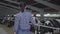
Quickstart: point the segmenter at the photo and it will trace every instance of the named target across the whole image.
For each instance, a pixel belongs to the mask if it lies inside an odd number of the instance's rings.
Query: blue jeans
[[[30,30],[28,29],[25,30],[19,29],[16,34],[30,34]]]

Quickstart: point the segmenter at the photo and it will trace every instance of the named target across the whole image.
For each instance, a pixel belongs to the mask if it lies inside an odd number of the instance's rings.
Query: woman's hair
[[[20,7],[25,7],[26,6],[26,2],[20,2]]]
[[[34,17],[36,17],[36,14],[34,14]]]

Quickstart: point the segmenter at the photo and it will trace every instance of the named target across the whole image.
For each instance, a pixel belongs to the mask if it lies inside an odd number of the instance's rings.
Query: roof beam
[[[38,3],[40,3],[47,6],[60,11],[60,6],[50,3],[46,1],[40,0],[33,0],[36,1]]]
[[[1,4],[12,7],[18,9],[20,8],[12,5],[11,5],[4,3],[0,2],[0,4]]]
[[[29,5],[27,7],[33,10],[35,10],[40,12],[44,9],[39,8]]]
[[[14,1],[10,0],[6,0],[4,1],[8,1],[12,3],[19,4],[21,3]]]
[[[16,9],[11,8],[4,6],[0,5],[0,7],[4,7],[12,10],[16,10]],[[17,11],[18,11],[19,10],[17,10]]]
[[[4,9],[3,10],[6,8],[8,8],[5,10],[3,14],[3,11],[2,12],[0,11],[0,16],[7,15],[7,14],[18,13],[18,10],[7,7],[5,6],[0,5],[0,7],[4,7]],[[8,11],[6,11],[7,9]],[[12,10],[10,11],[10,10]],[[9,10],[8,9],[9,9]],[[5,11],[6,11],[6,12]]]
[[[41,8],[34,7],[30,5],[27,6],[27,7],[33,10],[39,11],[43,11],[42,10]],[[21,8],[14,6],[3,3],[2,4],[13,7],[19,9]],[[14,3],[19,4],[19,2],[14,2],[10,0],[7,1]]]
[[[8,1],[12,3],[19,4],[21,3],[14,1],[10,0],[6,0],[4,1]]]

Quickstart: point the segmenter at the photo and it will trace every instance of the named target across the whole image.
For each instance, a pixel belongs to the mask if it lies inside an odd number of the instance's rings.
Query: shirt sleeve
[[[15,18],[14,29],[13,28],[14,32],[17,32],[19,24],[19,16],[16,16]]]
[[[36,24],[36,22],[33,18],[32,13],[30,17],[30,21],[32,24]]]

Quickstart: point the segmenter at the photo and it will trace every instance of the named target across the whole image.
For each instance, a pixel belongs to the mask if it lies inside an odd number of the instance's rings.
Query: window
[[[45,17],[60,17],[60,14],[44,14]]]

